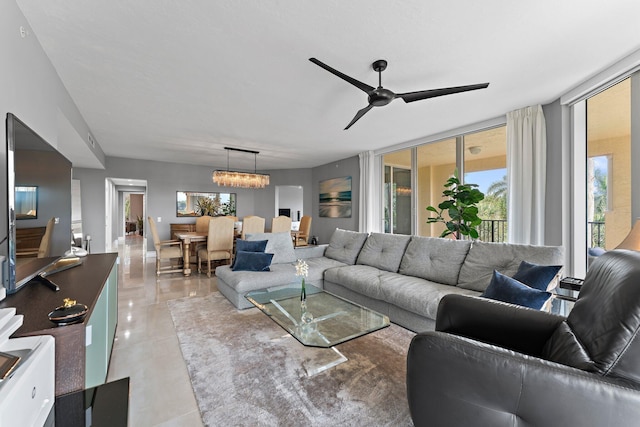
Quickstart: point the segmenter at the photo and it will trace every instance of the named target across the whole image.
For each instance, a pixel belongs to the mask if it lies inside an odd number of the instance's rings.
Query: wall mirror
[[[37,219],[38,191],[38,186],[25,186],[15,185],[15,214],[17,220],[30,219]]]
[[[176,202],[177,212],[176,217],[194,217],[206,215],[213,216],[221,216],[225,215],[236,216],[236,193],[201,192],[177,191]]]

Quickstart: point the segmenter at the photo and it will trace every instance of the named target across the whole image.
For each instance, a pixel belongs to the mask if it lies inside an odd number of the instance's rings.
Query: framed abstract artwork
[[[350,218],[352,215],[352,198],[351,194],[352,188],[352,176],[336,178],[319,181],[319,216],[333,218]]]

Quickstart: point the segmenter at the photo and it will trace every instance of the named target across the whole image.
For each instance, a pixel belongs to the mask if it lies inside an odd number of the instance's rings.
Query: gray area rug
[[[185,298],[166,302],[170,310],[204,424],[208,426],[412,426],[406,395],[406,354],[413,333],[395,325],[342,344],[337,348],[350,360],[309,378],[302,365],[325,355],[332,350],[305,347],[289,335],[273,321],[256,309],[238,311],[218,292],[205,297]]]

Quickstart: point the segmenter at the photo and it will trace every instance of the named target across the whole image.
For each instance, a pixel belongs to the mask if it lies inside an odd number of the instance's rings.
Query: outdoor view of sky
[[[500,169],[486,170],[477,172],[465,173],[465,177],[464,180],[466,184],[477,184],[479,190],[486,194],[489,187],[495,182],[500,181],[505,177],[507,172],[505,167]]]

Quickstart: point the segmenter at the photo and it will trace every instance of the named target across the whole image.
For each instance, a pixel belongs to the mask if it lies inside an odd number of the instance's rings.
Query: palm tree
[[[507,176],[505,175],[502,180],[494,182],[488,187],[487,192],[488,195],[492,195],[498,197],[506,197],[507,193]]]

